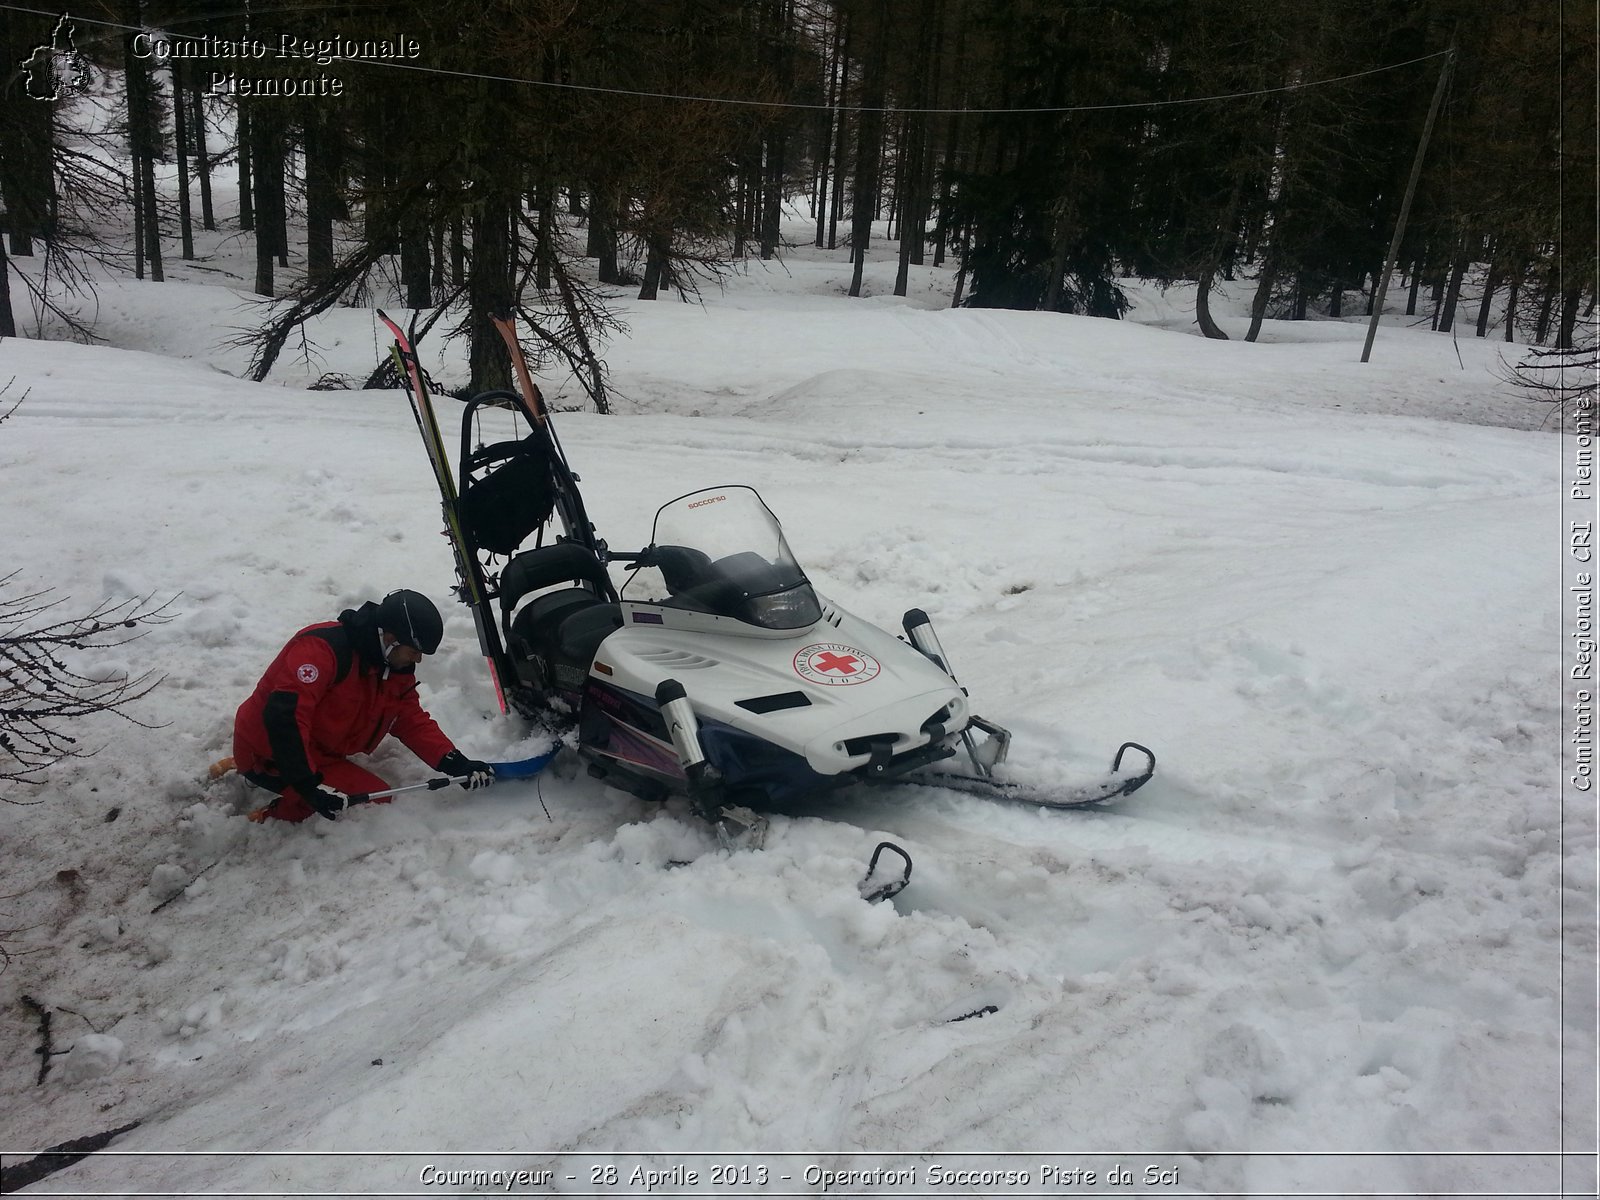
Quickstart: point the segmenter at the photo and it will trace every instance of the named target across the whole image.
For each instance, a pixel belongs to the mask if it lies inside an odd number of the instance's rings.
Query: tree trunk
[[[831,59],[828,69],[826,98],[827,114],[818,149],[818,172],[816,190],[816,222],[815,247],[822,248],[825,243],[831,186],[831,173],[838,168],[832,156],[836,122],[843,122],[840,76],[845,18],[838,14],[831,39]]]
[[[1562,304],[1555,348],[1559,350],[1570,350],[1575,348],[1575,332],[1581,304],[1583,284],[1574,271],[1574,280],[1568,286],[1562,297]]]
[[[781,238],[781,223],[783,187],[786,176],[786,138],[780,133],[774,133],[767,141],[760,249],[760,256],[764,261],[775,257]]]
[[[535,286],[541,294],[550,292],[552,285],[552,249],[556,192],[553,184],[546,182],[540,185],[535,196],[539,207],[536,229],[535,260]]]
[[[909,270],[914,258],[920,259],[921,225],[917,215],[921,206],[921,186],[923,175],[923,144],[925,137],[923,117],[908,114],[905,127],[907,133],[899,190],[901,197],[898,202],[899,239],[896,277],[893,294],[901,297],[908,294]]]
[[[929,118],[922,112],[908,112],[905,116],[900,180],[897,189],[899,237],[897,274],[894,295],[903,296],[908,294],[909,266],[923,264],[926,221],[931,205],[931,180],[928,169],[929,149]],[[935,93],[933,63],[938,47],[938,32],[942,11],[933,0],[923,0],[918,22],[921,31],[917,46],[912,108],[928,108]]]
[[[960,119],[958,115],[951,115],[946,118],[945,133],[939,163],[943,168],[939,189],[938,213],[934,228],[934,248],[933,265],[937,268],[945,265],[949,235],[949,217],[952,200],[952,187],[950,178],[959,148]]]
[[[586,254],[597,259],[597,278],[602,283],[619,286],[625,282],[619,270],[616,221],[618,208],[616,189],[610,183],[594,187],[590,195],[588,236]]]
[[[869,59],[864,66],[862,84],[866,111],[860,114],[851,214],[852,279],[848,294],[853,298],[861,295],[866,253],[871,240],[871,228],[878,201],[884,122],[883,106],[888,36],[888,0],[878,0]]]
[[[1209,297],[1213,284],[1215,269],[1208,268],[1202,271],[1197,282],[1196,297],[1196,316],[1197,322],[1204,336],[1211,339],[1228,340],[1228,335],[1216,324],[1209,307]]]
[[[1546,271],[1535,325],[1533,343],[1543,345],[1548,339],[1552,311],[1557,289],[1557,270],[1553,262]]]
[[[339,135],[332,122],[319,112],[306,114],[304,126],[304,178],[307,231],[307,282],[314,285],[327,278],[334,266],[334,221],[338,202],[334,166],[337,158],[332,142]]]
[[[670,248],[669,238],[653,235],[647,238],[647,256],[646,267],[638,298],[640,300],[657,300],[660,287],[665,283],[666,264]]]
[[[929,223],[932,217],[934,189],[936,178],[933,119],[929,114],[917,114],[914,118],[918,128],[918,172],[914,191],[915,203],[911,216],[913,223],[910,265],[925,266]],[[942,90],[942,69],[946,16],[944,0],[924,0],[928,28],[922,77],[922,108],[934,107]]]
[[[146,276],[146,246],[144,228],[145,219],[142,188],[140,181],[137,158],[131,165],[130,183],[133,221],[134,271],[136,280],[144,280]]]
[[[942,174],[939,184],[938,215],[934,230],[935,246],[933,266],[944,266],[950,237],[950,213],[952,205],[952,190],[951,175],[956,166],[961,149],[962,120],[958,111],[945,116],[940,156],[930,166],[934,168],[936,176]],[[965,107],[969,102],[969,94],[964,84],[959,83],[969,77],[966,68],[968,29],[970,25],[963,0],[954,0],[955,10],[948,23],[957,30],[951,65],[951,74],[958,84],[953,98],[959,97],[953,107]]]
[[[1416,311],[1420,285],[1422,269],[1421,262],[1413,264],[1407,302],[1405,312],[1405,316],[1414,316]]]
[[[147,153],[143,159],[141,172],[146,214],[144,229],[146,244],[146,254],[150,268],[150,277],[153,282],[163,282],[164,277],[157,195],[154,178],[154,153]]]
[[[212,195],[211,166],[208,148],[206,120],[201,87],[196,83],[191,84],[189,114],[194,133],[196,166],[200,188],[202,226],[207,232],[216,230]]]
[[[171,59],[170,66],[172,85],[175,147],[178,182],[181,258],[191,262],[195,257],[192,229],[192,218],[189,188],[189,155],[185,89],[181,69],[181,59]]]
[[[129,142],[135,203],[136,240],[139,244],[136,260],[136,277],[143,278],[139,268],[147,264],[152,281],[163,281],[159,228],[153,165],[155,149],[153,142],[155,119],[153,100],[153,84],[144,60],[134,53],[134,34],[130,33],[125,42],[125,77],[128,106]],[[138,0],[129,0],[124,9],[125,24],[134,28],[142,27],[142,7]]]
[[[251,113],[242,102],[238,108],[236,124],[237,167],[239,202],[239,227],[242,232],[251,232],[255,231],[254,190],[251,167],[250,148],[252,134],[250,129]]]
[[[1447,272],[1442,271],[1435,277],[1430,301],[1431,309],[1430,327],[1437,332],[1442,309],[1443,299],[1447,277]]]
[[[516,198],[492,194],[479,197],[479,206],[471,220],[471,269],[468,279],[470,338],[470,389],[474,393],[511,386],[511,364],[507,347],[491,323],[490,317],[510,311],[514,304],[514,265],[510,252],[510,227],[516,213]]]
[[[1504,340],[1509,343],[1515,340],[1516,317],[1522,279],[1526,268],[1526,261],[1520,260],[1510,268]]]
[[[839,92],[839,109],[833,150],[834,174],[828,232],[827,249],[837,249],[839,216],[843,205],[845,170],[845,152],[850,121],[844,109],[850,87],[850,62],[853,28],[848,11],[841,18],[843,29]]]
[[[764,145],[760,229],[760,257],[769,261],[776,255],[781,239],[781,220],[787,169],[787,126],[780,121],[769,126],[763,139]],[[764,20],[767,27],[766,43],[771,70],[781,92],[788,95],[792,75],[788,34],[791,14],[788,0],[769,0]]]
[[[952,297],[951,308],[961,307],[968,270],[969,259],[965,251],[964,233],[957,232],[956,250],[959,261]]]
[[[0,104],[5,108],[0,123],[0,197],[12,256],[28,257],[34,255],[34,239],[52,240],[57,188],[53,159],[56,105],[20,97],[21,85],[15,78],[16,62],[6,62],[0,76],[13,75],[11,86],[0,90]],[[0,15],[0,52],[14,46],[20,62],[22,46],[50,36],[50,25],[42,20],[14,13]],[[5,32],[8,27],[16,41],[6,42]]]
[[[1260,332],[1272,294],[1277,272],[1275,256],[1269,251],[1263,263],[1251,310],[1251,323],[1244,340],[1252,343],[1256,341]]]
[[[735,210],[735,219],[733,232],[732,255],[735,259],[742,259],[745,253],[745,245],[747,234],[748,206],[748,169],[745,152],[741,152],[736,159],[736,176],[734,200]]]
[[[275,154],[271,179],[273,210],[273,234],[279,265],[283,267],[289,267],[288,210],[288,199],[287,184],[289,147],[287,143],[287,132],[281,122],[277,125],[277,134],[273,143]]]
[[[273,161],[277,154],[275,120],[263,107],[254,107],[250,113],[249,128],[255,222],[255,293],[267,297],[275,296],[275,265],[277,254],[276,234],[278,226],[273,207]]]
[[[18,337],[16,324],[9,291],[9,269],[7,256],[3,241],[0,241],[0,337]]]
[[[893,145],[893,178],[885,189],[888,207],[885,219],[885,240],[895,241],[898,236],[901,206],[905,193],[905,174],[908,161],[908,149],[910,116],[902,113],[898,125],[891,134],[887,121],[885,125],[884,159],[889,158],[889,147]]]
[[[601,253],[604,200],[601,187],[597,187],[592,190],[588,207],[584,256],[588,258],[599,258]]]
[[[1489,323],[1493,298],[1502,278],[1502,271],[1498,260],[1493,260],[1484,283],[1484,290],[1479,306],[1476,328],[1476,336],[1481,339],[1486,337]]]
[[[1452,330],[1463,278],[1470,258],[1470,252],[1464,244],[1459,251],[1451,269],[1445,293],[1444,302],[1439,318],[1438,327],[1441,332],[1448,332]]]
[[[400,232],[400,271],[407,307],[418,310],[430,308],[433,303],[427,227],[420,217],[412,216],[406,220]]]
[[[1329,309],[1329,317],[1338,318],[1342,317],[1342,307],[1344,284],[1342,280],[1335,280],[1331,290]]]
[[[1041,311],[1059,312],[1070,311],[1071,305],[1063,305],[1063,290],[1070,251],[1073,227],[1065,210],[1066,202],[1061,203],[1062,211],[1057,212],[1054,219],[1051,262],[1048,281],[1040,306]]]

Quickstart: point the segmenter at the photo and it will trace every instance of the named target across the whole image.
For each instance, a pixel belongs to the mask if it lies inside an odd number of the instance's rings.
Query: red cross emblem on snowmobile
[[[847,645],[831,643],[818,643],[806,646],[795,655],[793,667],[798,675],[811,682],[826,685],[842,685],[866,682],[876,677],[881,671],[881,666],[875,658],[861,650]]]

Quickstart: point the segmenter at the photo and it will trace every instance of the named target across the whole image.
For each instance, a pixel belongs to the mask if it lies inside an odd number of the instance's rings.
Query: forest
[[[1333,6],[1254,0],[373,0],[339,3],[116,0],[57,14],[0,4],[6,94],[0,108],[0,336],[18,331],[8,283],[19,278],[34,306],[80,336],[93,325],[63,299],[91,290],[98,271],[161,281],[166,260],[195,257],[194,230],[230,222],[255,245],[254,293],[271,299],[252,338],[254,378],[264,378],[302,324],[336,304],[399,303],[464,341],[473,390],[506,384],[510,365],[487,316],[517,308],[537,335],[540,363],[565,358],[601,412],[607,404],[599,344],[617,326],[607,296],[690,297],[742,259],[782,257],[781,214],[794,205],[814,217],[814,244],[854,257],[853,296],[872,237],[897,243],[902,294],[910,265],[952,264],[957,305],[1121,317],[1128,303],[1118,280],[1192,281],[1199,331],[1225,338],[1206,305],[1215,280],[1252,281],[1251,341],[1264,320],[1368,313],[1408,199],[1387,305],[1445,331],[1581,352],[1596,299],[1595,25],[1587,5],[1400,0]],[[237,190],[238,210],[220,214],[211,193],[219,177]],[[1466,298],[1477,328],[1456,328]]]

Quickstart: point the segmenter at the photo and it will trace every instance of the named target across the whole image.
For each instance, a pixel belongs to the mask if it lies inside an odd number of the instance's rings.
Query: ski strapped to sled
[[[905,777],[904,782],[944,787],[986,797],[1030,805],[1065,810],[1089,808],[1106,804],[1136,791],[1152,778],[1156,767],[1155,754],[1142,744],[1129,741],[1122,744],[1115,754],[1109,775],[1099,781],[1066,787],[1040,787],[1016,781],[951,772],[929,771]],[[1121,774],[1124,760],[1130,750],[1144,756],[1144,765],[1129,774]]]
[[[579,478],[570,468],[541,391],[533,380],[511,316],[495,316],[490,320],[505,343],[522,393],[511,393],[511,398],[518,401],[526,417],[535,428],[543,430],[550,442],[550,482],[555,495],[555,512],[561,520],[564,537],[600,555],[604,549],[587,514],[578,488]],[[470,404],[478,404],[485,398],[476,396]],[[462,468],[465,475],[465,454]]]
[[[376,314],[395,338],[392,352],[441,494],[443,512],[456,563],[459,594],[472,607],[480,649],[488,664],[500,712],[509,711],[500,672],[504,653],[487,598],[487,585],[481,564],[462,524],[459,496],[430,397],[414,348],[405,332],[380,309]]]

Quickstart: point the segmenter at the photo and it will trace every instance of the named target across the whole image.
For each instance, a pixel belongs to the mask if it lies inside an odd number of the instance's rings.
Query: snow
[[[403,585],[431,594],[447,615],[445,646],[421,670],[427,706],[469,755],[512,760],[543,750],[541,738],[497,711],[466,609],[454,604],[436,497],[401,393],[301,391],[326,369],[364,377],[382,353],[370,310],[337,310],[312,328],[317,355],[249,384],[229,330],[250,318],[216,272],[238,271],[245,247],[218,237],[206,272],[172,262],[165,285],[105,281],[99,303],[108,346],[11,339],[0,345],[0,380],[28,398],[0,430],[7,499],[4,565],[86,607],[102,599],[175,596],[176,620],[85,666],[165,675],[132,724],[95,724],[96,756],[56,771],[34,807],[0,806],[13,960],[4,979],[1,1146],[23,1152],[140,1119],[112,1149],[174,1153],[91,1157],[36,1186],[38,1193],[435,1191],[422,1169],[553,1173],[532,1191],[621,1193],[590,1170],[659,1170],[659,1190],[706,1195],[714,1151],[805,1195],[824,1189],[801,1173],[911,1167],[939,1194],[1006,1194],[1011,1184],[937,1185],[929,1169],[1027,1170],[1046,1192],[1090,1194],[1065,1172],[1129,1166],[1136,1182],[1114,1194],[1593,1191],[1593,1162],[1546,1152],[1593,1141],[1593,920],[1594,811],[1560,808],[1561,633],[1555,510],[1569,441],[1496,376],[1502,346],[1385,323],[1371,365],[1359,365],[1360,322],[1269,323],[1261,345],[1195,337],[1183,292],[1138,285],[1130,321],[948,309],[949,270],[915,270],[910,298],[888,297],[893,262],[871,263],[866,300],[844,298],[848,264],[816,251],[749,266],[698,304],[620,302],[631,332],[608,347],[620,414],[561,413],[558,426],[597,525],[614,547],[642,545],[657,505],[701,485],[756,485],[823,593],[890,629],[912,605],[930,611],[978,710],[1015,729],[1018,767],[1044,780],[1095,770],[1125,737],[1156,749],[1157,778],[1113,809],[1063,815],[924,788],[839,795],[774,819],[767,849],[729,853],[680,806],[652,807],[586,778],[572,760],[482,794],[420,792],[325,823],[251,825],[246,785],[204,773],[230,746],[232,712],[292,630]],[[856,890],[873,846],[888,837],[916,860],[909,888],[872,906]],[[52,1008],[60,1060],[37,1087],[37,1027],[21,994]],[[384,748],[374,767],[397,784],[428,777],[403,749]],[[1241,331],[1250,288],[1240,282],[1213,299],[1224,328]],[[571,380],[550,378],[556,404],[579,402]],[[460,383],[460,363],[438,356],[440,381]]]

